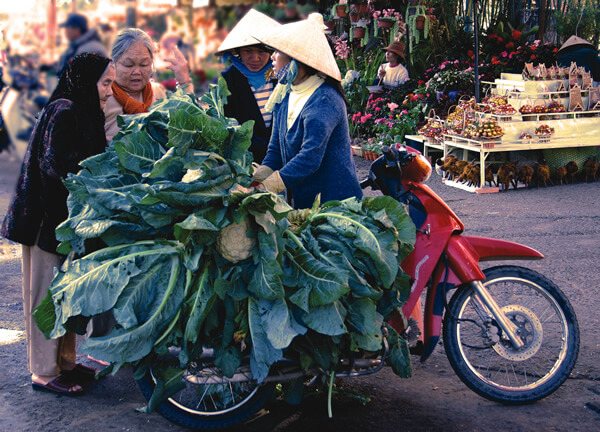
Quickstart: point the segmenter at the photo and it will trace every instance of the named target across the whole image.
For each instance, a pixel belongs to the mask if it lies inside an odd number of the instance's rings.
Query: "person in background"
[[[114,41],[111,55],[115,66],[116,77],[112,87],[113,95],[107,100],[105,132],[109,142],[119,130],[117,122],[117,116],[125,114],[134,114],[147,112],[150,106],[158,100],[166,97],[166,91],[162,85],[150,80],[153,71],[155,46],[150,36],[142,30],[135,28],[130,28],[119,31]],[[164,59],[169,63],[168,69],[173,70],[179,87],[192,94],[194,92],[192,80],[186,59],[178,49],[173,47],[173,57]]]
[[[575,35],[573,35],[563,44],[557,52],[557,64],[561,67],[570,67],[572,62],[576,63],[580,67],[584,67],[586,71],[591,73],[592,78],[594,82],[600,82],[600,59],[598,53],[598,49],[590,42]]]
[[[386,52],[386,59],[388,63],[385,63],[380,66],[378,70],[378,81],[376,81],[375,86],[377,84],[389,87],[397,87],[405,83],[409,78],[408,70],[401,64],[401,61],[405,60],[405,45],[401,42],[397,41],[384,48]]]
[[[322,202],[347,199],[351,197],[362,198],[362,191],[356,175],[356,169],[352,158],[345,97],[341,85],[341,75],[325,35],[322,16],[314,12],[305,20],[280,26],[267,32],[256,34],[257,39],[276,50],[273,55],[274,70],[280,80],[267,105],[267,109],[273,109],[273,130],[266,157],[254,173],[254,180],[269,190],[276,193],[288,190],[288,196],[295,208],[310,208],[319,194]]]
[[[46,295],[54,274],[55,267],[60,267],[65,257],[57,253],[58,242],[55,235],[55,228],[68,217],[67,200],[68,192],[62,181],[70,173],[77,173],[80,169],[79,163],[86,158],[103,152],[106,146],[103,108],[112,91],[111,86],[115,75],[114,68],[110,60],[100,55],[87,53],[76,57],[66,67],[48,103],[43,110],[31,136],[14,196],[9,207],[0,232],[3,237],[22,244],[23,306],[26,319],[27,351],[33,389],[69,395],[80,394],[83,390],[82,384],[93,379],[97,371],[93,368],[76,363],[75,333],[69,333],[58,339],[46,340],[31,315]]]
[[[84,53],[96,53],[106,57],[107,51],[100,37],[95,29],[89,29],[86,16],[72,12],[68,17],[66,21],[59,26],[65,28],[65,35],[69,41],[69,45],[66,50],[61,56],[58,62],[57,69],[57,76],[60,77],[68,64],[75,56]]]
[[[256,163],[261,163],[266,153],[267,148],[271,133],[272,113],[265,111],[264,107],[272,92],[277,81],[272,75],[271,50],[252,37],[251,33],[257,29],[275,28],[281,25],[277,21],[251,8],[232,30],[220,46],[216,54],[222,55],[224,60],[231,62],[231,66],[226,69],[222,74],[231,93],[224,108],[225,116],[235,118],[240,125],[249,120],[254,120],[253,136],[250,150]]]

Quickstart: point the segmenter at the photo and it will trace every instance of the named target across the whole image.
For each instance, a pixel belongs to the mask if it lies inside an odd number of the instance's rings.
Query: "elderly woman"
[[[32,315],[35,309],[46,295],[54,274],[55,268],[60,266],[65,257],[57,253],[58,242],[54,230],[68,215],[67,200],[68,192],[63,183],[68,174],[78,172],[81,168],[78,164],[86,158],[104,152],[106,145],[103,110],[106,100],[112,93],[111,86],[115,74],[113,66],[109,59],[95,54],[86,53],[76,57],[67,66],[59,81],[56,89],[41,114],[31,135],[15,193],[0,231],[1,236],[22,244],[23,296],[27,338],[27,351],[33,389],[68,395],[80,394],[83,390],[82,384],[93,378],[97,370],[76,362],[76,343],[75,334],[69,332],[60,338],[47,340],[37,326]]]
[[[113,96],[108,99],[106,107],[106,119],[105,128],[107,140],[111,140],[118,131],[117,115],[144,113],[155,101],[166,97],[166,91],[160,84],[150,80],[153,70],[155,46],[150,36],[140,29],[130,28],[119,32],[114,42],[111,54],[115,67],[116,78],[113,84]],[[174,46],[173,53],[174,57],[165,59],[169,64],[168,68],[174,71],[178,86],[193,94],[193,88],[187,61],[180,51]]]
[[[273,107],[273,130],[266,157],[255,173],[255,180],[273,192],[289,191],[295,208],[309,208],[320,193],[322,202],[362,196],[351,151],[345,97],[340,83],[341,75],[323,30],[322,15],[312,13],[307,20],[283,25],[267,33],[255,35],[261,42],[275,50],[273,57],[275,72],[279,78],[279,82],[268,103],[268,108]]]
[[[252,37],[251,33],[258,28],[264,29],[279,27],[279,23],[271,18],[251,8],[232,30],[220,46],[217,55],[223,55],[224,60],[231,62],[231,66],[222,73],[231,93],[224,108],[226,116],[234,118],[241,124],[250,120],[254,121],[252,143],[250,148],[255,162],[261,163],[265,155],[271,133],[272,113],[265,110],[265,105],[271,94],[277,81],[272,75],[271,50]]]

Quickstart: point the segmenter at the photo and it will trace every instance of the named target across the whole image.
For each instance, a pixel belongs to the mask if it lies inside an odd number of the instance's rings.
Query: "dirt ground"
[[[413,356],[413,378],[401,380],[388,369],[373,375],[341,382],[333,399],[333,419],[328,419],[326,397],[322,394],[308,395],[299,406],[290,406],[279,400],[271,401],[255,418],[235,430],[244,432],[273,431],[386,431],[487,431],[496,429],[510,431],[600,431],[600,315],[598,311],[600,288],[598,265],[600,254],[600,183],[571,185],[479,195],[444,186],[435,174],[428,184],[447,201],[466,225],[468,234],[500,238],[519,242],[539,250],[547,257],[540,261],[520,263],[542,273],[551,279],[567,294],[577,313],[581,332],[581,346],[578,361],[570,378],[556,393],[535,404],[519,406],[506,406],[485,400],[468,389],[453,373],[441,345],[424,365]],[[83,396],[70,398],[35,392],[31,389],[23,338],[0,345],[0,431],[87,431],[91,430],[154,431],[184,431],[155,413],[148,415],[135,410],[146,403],[127,369],[92,384]],[[21,296],[20,247],[0,238],[0,330],[24,330]],[[4,217],[20,164],[5,154],[0,154],[0,219]],[[364,174],[368,165],[363,159],[356,158],[358,173]],[[94,364],[81,354],[79,360],[90,365]],[[351,394],[371,399],[365,403]]]

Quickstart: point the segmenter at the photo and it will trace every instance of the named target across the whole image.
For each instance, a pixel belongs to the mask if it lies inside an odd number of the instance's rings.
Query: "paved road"
[[[243,431],[303,431],[308,430],[385,431],[410,430],[481,431],[496,428],[519,431],[585,431],[600,430],[600,366],[597,355],[600,348],[600,315],[597,311],[600,297],[600,277],[597,272],[600,253],[600,183],[571,185],[484,195],[477,195],[442,185],[439,177],[434,175],[429,183],[450,205],[467,226],[467,233],[517,241],[540,250],[547,258],[526,264],[556,282],[570,298],[578,315],[582,333],[580,357],[572,377],[555,394],[533,405],[507,407],[484,400],[467,389],[453,373],[440,347],[428,362],[422,365],[415,360],[413,379],[401,380],[388,371],[344,383],[345,392],[333,400],[334,419],[327,420],[325,399],[319,394],[307,398],[300,407],[290,407],[279,401],[271,402],[261,416],[239,429]],[[156,414],[146,415],[134,410],[145,403],[132,378],[130,370],[123,370],[94,384],[83,397],[67,398],[32,391],[25,362],[26,354],[23,339],[0,346],[0,430],[27,431],[52,430],[85,431],[94,430],[161,431],[183,431]],[[19,250],[0,238],[0,329],[24,330],[21,304]],[[4,216],[19,166],[5,154],[0,154],[0,218]],[[365,406],[349,396],[349,389],[372,398]],[[357,158],[359,173],[365,173],[366,162]],[[80,361],[91,363],[81,356]]]

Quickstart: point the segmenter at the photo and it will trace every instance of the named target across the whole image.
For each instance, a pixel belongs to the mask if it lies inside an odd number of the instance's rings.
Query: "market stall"
[[[589,75],[573,65],[568,72],[557,68],[541,77],[537,68],[531,68],[532,77],[505,73],[491,84],[490,96],[479,105],[472,100],[459,103],[455,112],[450,114],[444,122],[432,117],[420,131],[423,136],[424,154],[428,155],[431,150],[442,151],[444,157],[451,153],[466,161],[475,159],[468,152],[476,152],[479,164],[479,181],[446,180],[446,184],[472,191],[480,192],[487,187],[485,180],[488,158],[492,153],[513,152],[542,149],[544,157],[553,149],[593,149],[580,152],[579,165],[600,145],[600,89],[593,87]],[[553,162],[552,170],[569,161]]]

